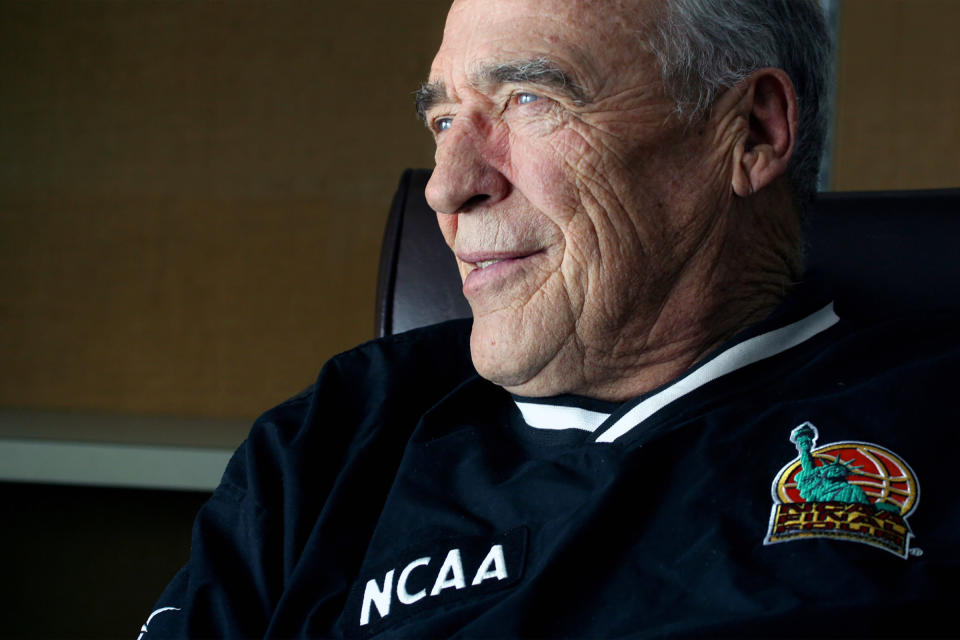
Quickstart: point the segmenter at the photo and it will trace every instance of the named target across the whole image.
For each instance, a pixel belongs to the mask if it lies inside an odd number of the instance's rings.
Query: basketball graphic
[[[832,538],[865,543],[907,558],[912,534],[906,519],[916,508],[919,498],[919,488],[915,474],[906,462],[896,454],[876,444],[856,441],[835,442],[817,448],[818,429],[807,421],[791,431],[790,441],[796,446],[799,456],[784,466],[776,476],[772,486],[773,507],[768,532],[763,544],[769,544],[807,538]]]

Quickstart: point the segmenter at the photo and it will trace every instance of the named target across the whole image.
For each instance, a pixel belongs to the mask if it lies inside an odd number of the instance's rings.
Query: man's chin
[[[556,332],[548,331],[546,327],[519,313],[504,311],[474,317],[470,343],[472,361],[477,372],[486,379],[519,395],[553,395],[566,392],[565,385],[570,384],[570,379],[555,380],[564,341],[556,339]]]
[[[520,354],[510,349],[499,350],[494,347],[507,345],[487,345],[482,348],[471,346],[471,354],[474,367],[480,376],[513,394],[522,396],[539,397],[558,395],[568,391],[564,385],[567,381],[552,379],[543,363],[537,358],[540,354]]]
[[[480,376],[493,383],[509,390],[523,386],[529,382],[529,376],[524,367],[519,367],[518,362],[499,356],[495,353],[490,353],[490,349],[479,350],[471,349],[472,361],[477,372]]]
[[[539,369],[536,362],[536,355],[520,347],[515,340],[516,336],[504,336],[485,332],[475,324],[471,337],[471,356],[475,369],[480,376],[497,385],[509,389],[525,386]]]

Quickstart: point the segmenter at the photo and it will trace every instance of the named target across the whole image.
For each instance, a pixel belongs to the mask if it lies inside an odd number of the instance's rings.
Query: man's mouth
[[[504,252],[500,251],[496,252],[479,252],[465,253],[458,256],[461,261],[471,267],[473,271],[481,271],[501,263],[510,263],[522,261],[540,252],[538,251],[522,251],[516,251]]]
[[[542,252],[535,250],[531,251],[521,250],[522,251],[498,252],[493,256],[487,251],[485,256],[477,252],[472,255],[468,253],[459,255],[460,261],[469,268],[469,272],[466,276],[465,284],[467,287],[466,292],[477,287],[485,287],[497,282],[501,283],[520,276],[529,260]]]

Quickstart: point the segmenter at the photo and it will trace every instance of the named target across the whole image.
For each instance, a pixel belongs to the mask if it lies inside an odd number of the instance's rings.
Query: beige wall
[[[1,406],[195,416],[249,418],[309,384],[326,358],[371,337],[378,249],[389,202],[402,168],[430,164],[432,144],[413,113],[411,92],[424,77],[438,42],[447,0],[354,0],[350,2],[63,1],[0,3],[0,314]]]
[[[234,418],[242,425],[222,438],[227,445],[239,440],[253,416],[308,384],[326,358],[370,337],[379,242],[390,198],[402,168],[431,164],[431,144],[412,114],[410,92],[424,76],[439,39],[446,0],[387,0],[250,2],[50,0],[0,3],[0,362],[0,407],[130,414]],[[839,189],[928,187],[960,184],[960,96],[959,3],[954,1],[845,0],[842,11],[834,186]]]
[[[832,183],[835,190],[910,189],[960,186],[960,6],[958,0],[841,0],[836,123]]]

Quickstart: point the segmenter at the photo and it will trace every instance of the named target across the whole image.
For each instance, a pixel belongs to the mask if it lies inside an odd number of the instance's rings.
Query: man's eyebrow
[[[421,121],[426,122],[426,113],[435,105],[449,100],[446,90],[445,84],[441,81],[433,81],[422,84],[414,93],[416,111]]]
[[[488,89],[496,85],[520,83],[544,87],[554,90],[573,100],[575,104],[582,105],[587,102],[585,90],[571,75],[554,62],[546,58],[529,59],[490,64],[482,67],[470,77],[474,86]],[[426,121],[426,112],[436,105],[450,100],[447,94],[445,85],[441,80],[423,83],[414,93],[416,111],[421,120]]]
[[[583,87],[567,72],[559,65],[550,59],[541,57],[532,59],[518,60],[493,64],[483,67],[473,75],[473,82],[478,86],[520,83],[542,86],[558,92],[580,105],[586,103],[586,93]]]

